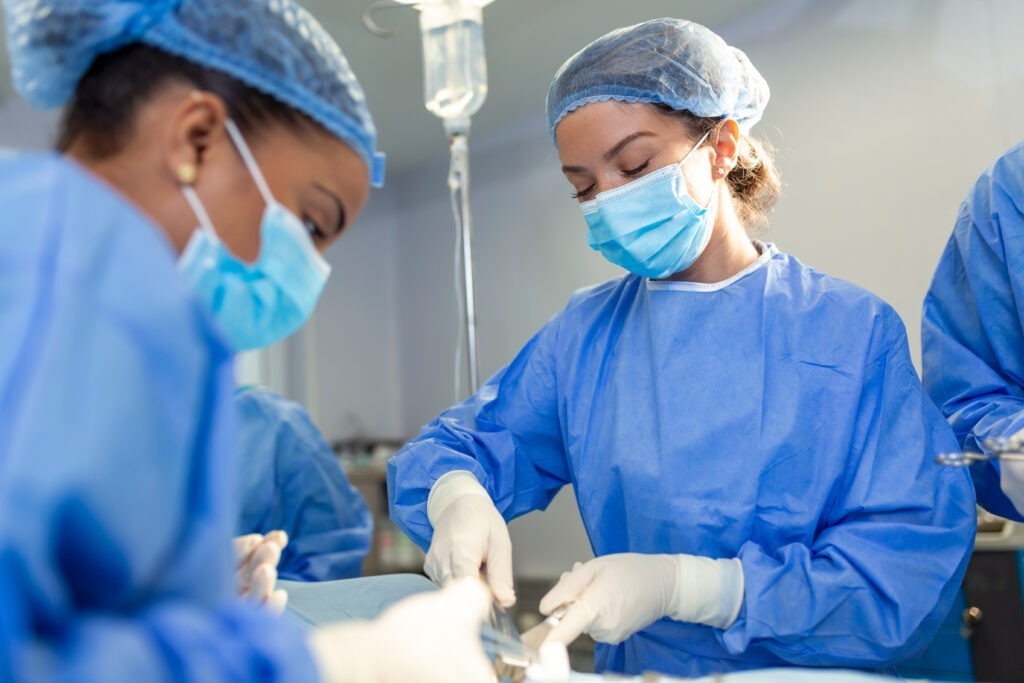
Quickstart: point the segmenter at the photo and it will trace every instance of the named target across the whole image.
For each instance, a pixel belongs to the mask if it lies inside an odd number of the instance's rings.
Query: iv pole
[[[461,246],[462,274],[462,309],[465,315],[464,339],[467,345],[466,370],[471,394],[475,394],[480,386],[477,328],[475,297],[470,189],[468,139],[471,119],[466,118],[444,118],[444,126],[449,138],[451,161],[448,179],[453,213],[456,222],[457,248]],[[380,37],[391,37],[393,31],[380,27],[375,20],[375,15],[382,10],[412,5],[429,4],[429,2],[418,3],[414,0],[379,0],[371,5],[364,14],[364,23],[371,32]],[[494,0],[465,0],[482,7]],[[483,103],[480,99],[473,111]],[[450,3],[454,0],[440,0]]]

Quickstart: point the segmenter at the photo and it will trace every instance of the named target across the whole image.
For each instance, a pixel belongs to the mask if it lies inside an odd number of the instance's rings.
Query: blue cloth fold
[[[239,535],[284,530],[290,537],[278,567],[279,578],[300,581],[325,581],[358,577],[362,572],[362,563],[370,548],[373,530],[372,516],[360,493],[350,484],[337,458],[302,406],[265,389],[245,389],[234,397],[241,421],[238,447],[241,472],[241,511],[237,531]]]
[[[48,681],[262,681],[308,683],[318,676],[301,630],[235,597],[232,537],[237,516],[237,474],[231,357],[204,312],[177,276],[174,253],[160,230],[106,186],[72,163],[56,157],[16,156],[0,159],[0,380],[0,680],[10,683],[44,683]]]
[[[1024,428],[1024,142],[1010,149],[982,174],[960,207],[954,229],[938,265],[924,302],[922,326],[922,356],[924,383],[930,395],[950,421],[962,449],[983,453],[985,438],[1013,436]],[[970,468],[980,504],[991,512],[1018,521],[1024,521],[1024,511],[1016,509],[1001,490],[999,461],[978,463]]]

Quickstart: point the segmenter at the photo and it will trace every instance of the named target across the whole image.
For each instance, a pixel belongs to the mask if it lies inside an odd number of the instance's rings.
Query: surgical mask
[[[181,188],[200,224],[193,234],[179,260],[178,267],[197,296],[208,309],[235,351],[266,347],[292,334],[309,319],[332,269],[316,249],[309,233],[299,218],[275,200],[248,146],[234,122],[228,119],[226,128],[266,203],[260,226],[261,242],[259,256],[254,263],[248,264],[235,257],[219,238],[203,205],[190,184]]]
[[[635,274],[652,279],[664,278],[688,268],[700,257],[709,242],[714,222],[714,212],[708,209],[716,192],[702,209],[687,192],[682,165],[710,134],[709,130],[680,161],[617,188],[597,194],[595,198],[580,205],[588,226],[588,244],[611,262]]]

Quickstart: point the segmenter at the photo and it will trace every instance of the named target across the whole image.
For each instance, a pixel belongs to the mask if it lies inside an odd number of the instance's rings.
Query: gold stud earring
[[[201,92],[197,90],[193,90],[190,94],[190,98],[193,103],[201,103],[203,99],[203,96]]]
[[[192,163],[183,163],[178,166],[177,173],[178,181],[183,185],[192,185],[196,182],[198,174],[198,170],[196,165]]]

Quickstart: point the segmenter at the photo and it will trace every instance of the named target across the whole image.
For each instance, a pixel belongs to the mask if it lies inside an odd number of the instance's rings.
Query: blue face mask
[[[681,164],[708,138],[709,130],[679,163],[668,166],[615,189],[600,193],[592,200],[580,204],[588,227],[588,244],[611,262],[635,274],[652,279],[664,278],[684,270],[691,266],[705,249],[710,238],[714,222],[714,213],[708,209],[715,193],[703,209],[688,194]]]
[[[245,263],[232,254],[219,238],[205,209],[191,186],[183,186],[183,192],[200,223],[181,256],[178,266],[197,297],[209,310],[233,349],[237,351],[266,347],[292,334],[309,319],[330,273],[330,267],[316,249],[309,233],[300,219],[275,200],[244,139],[234,123],[228,119],[226,128],[267,204],[261,222],[261,242],[259,256],[253,264]]]

